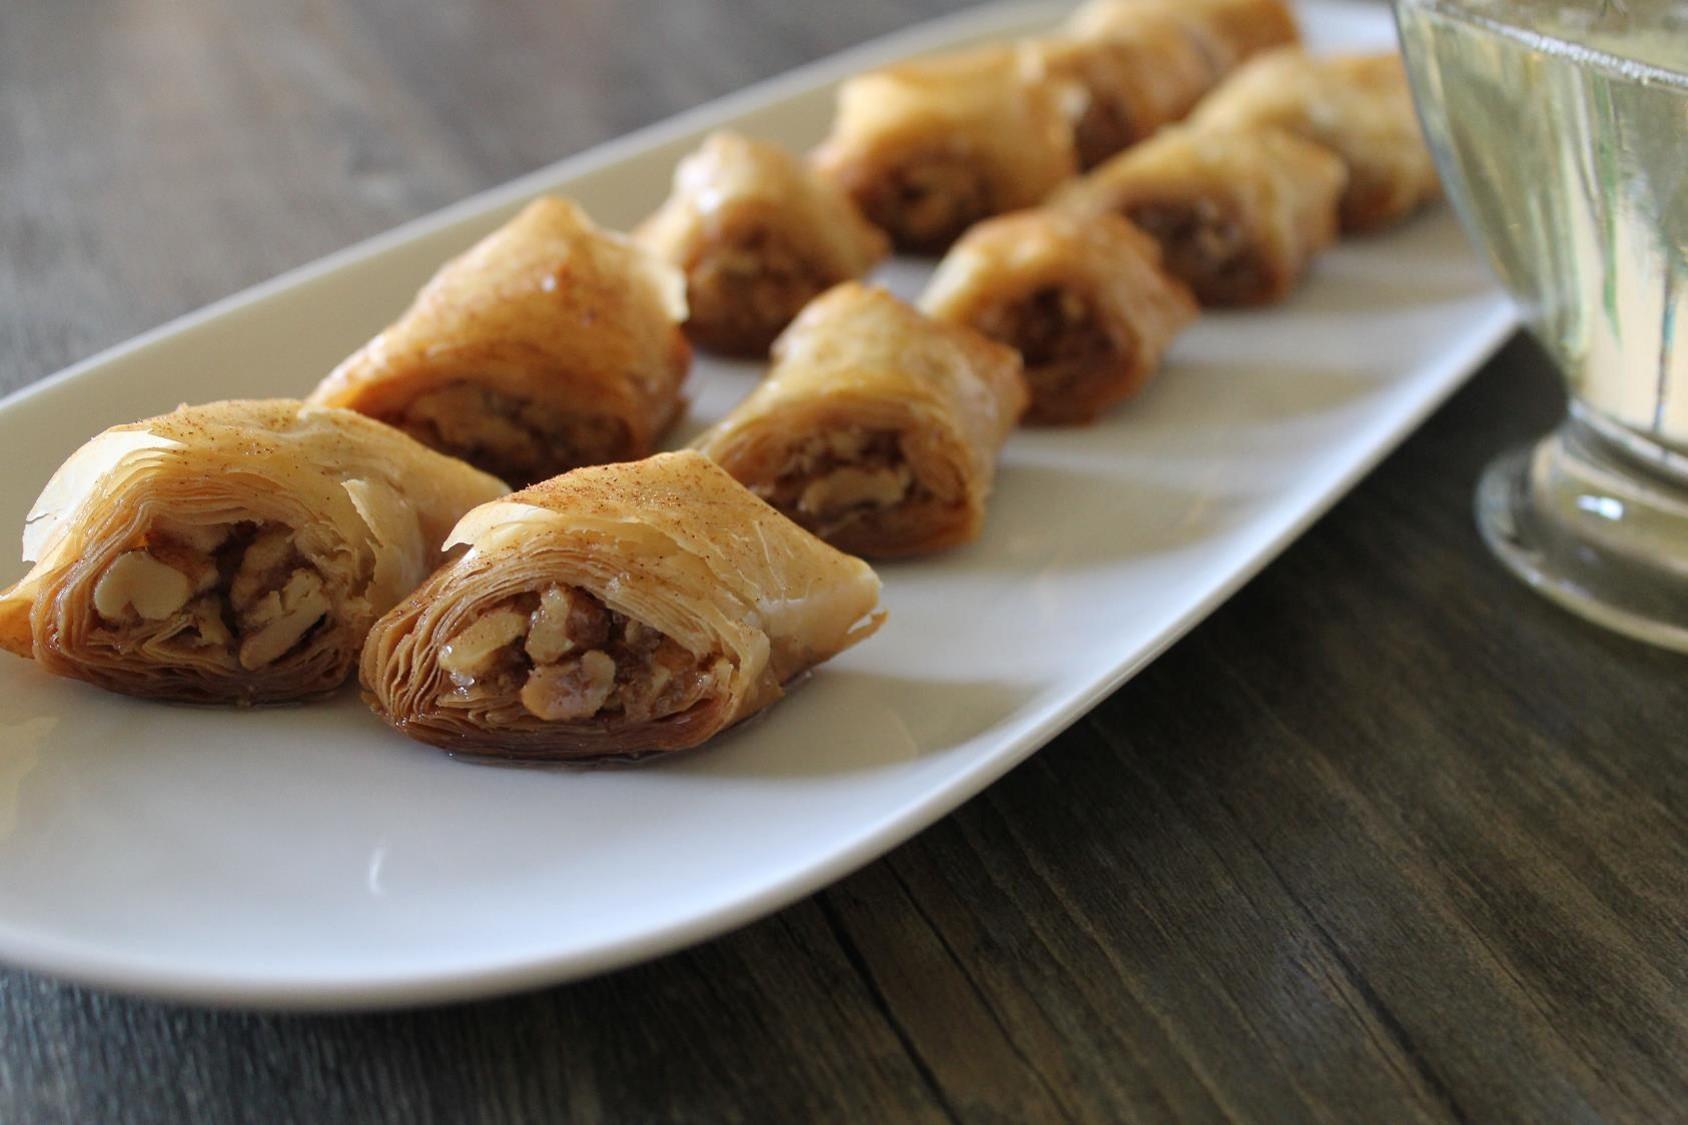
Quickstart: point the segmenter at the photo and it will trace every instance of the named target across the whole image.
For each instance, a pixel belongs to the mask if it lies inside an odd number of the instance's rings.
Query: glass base
[[[1620,429],[1575,402],[1569,419],[1536,445],[1509,453],[1493,462],[1483,474],[1476,496],[1476,518],[1482,534],[1494,553],[1533,588],[1591,622],[1654,645],[1688,653],[1688,479],[1682,471],[1681,456]]]

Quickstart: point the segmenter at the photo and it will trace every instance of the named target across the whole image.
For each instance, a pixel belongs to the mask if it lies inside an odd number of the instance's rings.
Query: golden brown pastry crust
[[[1050,205],[1081,217],[1110,212],[1127,218],[1160,242],[1165,269],[1186,284],[1204,306],[1249,305],[1280,301],[1295,287],[1315,254],[1334,240],[1345,174],[1341,161],[1320,146],[1274,129],[1231,132],[1180,127],[1167,129],[1062,189]]]
[[[439,560],[439,543],[465,510],[506,492],[502,482],[425,448],[397,431],[353,412],[283,400],[217,402],[106,430],[68,459],[44,491],[25,529],[25,556],[36,565],[25,578],[0,595],[0,645],[57,673],[132,695],[199,702],[265,703],[319,695],[343,684],[370,624],[419,582]]]
[[[671,193],[662,206],[633,233],[636,241],[686,274],[688,310],[686,332],[699,346],[732,355],[765,355],[773,339],[814,295],[839,282],[863,276],[890,251],[886,235],[866,221],[834,182],[816,173],[806,162],[773,143],[717,131],[677,165]]]
[[[867,564],[831,549],[766,506],[699,453],[682,450],[628,463],[576,470],[466,514],[449,540],[470,546],[376,624],[364,649],[360,671],[367,699],[381,717],[408,736],[457,752],[539,762],[624,759],[693,747],[780,698],[790,680],[870,635],[880,625],[879,581]]]
[[[571,201],[545,196],[434,275],[403,316],[329,374],[310,401],[353,409],[398,426],[424,442],[520,485],[579,465],[640,457],[650,452],[676,414],[691,352],[679,325],[684,318],[683,280],[675,270],[621,237],[600,229]]]
[[[1069,105],[1079,168],[1087,169],[1151,135],[1163,126],[1181,119],[1216,84],[1231,64],[1230,48],[1197,21],[1169,8],[1132,4],[1120,12],[1103,31],[1030,41],[1025,48],[1038,57],[1053,82],[1072,87],[1063,104]]]
[[[975,539],[982,528],[998,452],[1028,402],[1017,355],[969,330],[930,319],[883,290],[846,282],[813,301],[774,345],[774,366],[762,384],[718,425],[700,437],[695,445],[756,493],[839,548],[867,556],[907,555],[938,550]]]
[[[1093,421],[1104,408],[1138,391],[1156,371],[1174,336],[1197,316],[1198,306],[1185,286],[1163,272],[1158,243],[1126,221],[1108,213],[1083,219],[1044,207],[978,223],[949,251],[920,301],[922,309],[938,319],[968,327],[1020,351],[1032,402],[1023,420],[1033,424],[1075,424]]]
[[[1075,11],[1065,26],[1068,33],[1081,38],[1104,37],[1128,31],[1146,10],[1167,13],[1195,23],[1223,45],[1228,57],[1226,67],[1273,48],[1299,42],[1300,33],[1291,8],[1285,0],[1091,0]]]
[[[1199,106],[1192,121],[1198,127],[1234,130],[1276,127],[1318,143],[1339,155],[1347,166],[1348,182],[1341,203],[1341,226],[1348,232],[1374,231],[1395,224],[1440,195],[1439,179],[1416,117],[1402,60],[1396,53],[1315,57],[1294,46],[1263,54],[1237,71]]]
[[[1034,204],[1076,169],[1071,129],[1058,84],[1050,82],[1034,52],[1003,46],[968,50],[876,70],[847,80],[840,89],[832,133],[813,155],[816,168],[839,184],[871,222],[888,232],[897,248],[920,253],[939,253],[976,220]]]

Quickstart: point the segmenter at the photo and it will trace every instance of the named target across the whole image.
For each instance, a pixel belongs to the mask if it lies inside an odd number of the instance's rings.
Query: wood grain
[[[545,993],[421,1012],[333,1018],[205,1012],[104,995],[19,972],[0,971],[0,1122],[1056,1120],[1671,1120],[1688,1106],[1688,694],[1681,661],[1607,636],[1542,603],[1488,560],[1468,517],[1474,475],[1494,450],[1547,428],[1562,407],[1541,354],[1516,341],[1377,472],[1224,609],[1051,746],[954,816],[830,890],[736,934],[653,964]],[[390,0],[18,0],[0,7],[0,379],[13,388],[216,297],[607,137],[956,4],[941,0],[824,3],[488,0],[433,6]]]

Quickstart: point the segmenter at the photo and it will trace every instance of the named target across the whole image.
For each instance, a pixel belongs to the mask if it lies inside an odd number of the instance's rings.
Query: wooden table
[[[20,972],[0,972],[0,1121],[16,1122],[668,1120],[1661,1119],[1688,1113],[1688,695],[1681,660],[1602,634],[1539,600],[1490,561],[1468,516],[1473,479],[1493,451],[1546,429],[1562,408],[1555,381],[1537,350],[1515,341],[1417,435],[1229,605],[1056,742],[955,815],[832,889],[728,937],[641,968],[533,995],[416,1013],[324,1018],[205,1012],[103,995]],[[401,0],[15,0],[0,6],[0,381],[15,388],[201,303],[641,124],[956,4],[954,0],[482,0],[432,5]]]

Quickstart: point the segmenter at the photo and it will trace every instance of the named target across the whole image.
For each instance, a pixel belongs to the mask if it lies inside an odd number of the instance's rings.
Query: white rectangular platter
[[[890,621],[877,637],[823,668],[775,709],[703,750],[639,768],[582,772],[503,769],[463,764],[387,731],[349,691],[327,704],[247,712],[139,703],[45,675],[28,662],[0,656],[0,959],[110,988],[209,1003],[324,1008],[420,1003],[561,981],[650,957],[723,932],[819,888],[921,830],[1023,760],[1222,602],[1331,504],[1461,382],[1512,329],[1513,315],[1443,209],[1388,234],[1335,248],[1291,302],[1267,311],[1207,316],[1178,342],[1164,375],[1093,429],[1020,432],[1010,440],[983,541],[939,558],[882,567]],[[673,163],[712,127],[729,126],[801,148],[821,137],[838,78],[910,53],[1038,30],[1060,15],[1058,7],[986,7],[849,52],[581,155],[233,298],[88,361],[0,404],[0,529],[16,530],[50,470],[94,431],[191,401],[304,393],[341,357],[391,318],[432,270],[542,191],[569,193],[607,225],[629,227],[663,197]],[[1302,21],[1317,48],[1383,46],[1394,34],[1383,6],[1307,0]],[[676,444],[725,412],[759,377],[757,368],[702,359],[691,379],[692,410]],[[928,267],[901,261],[882,277],[905,295],[917,291]]]

